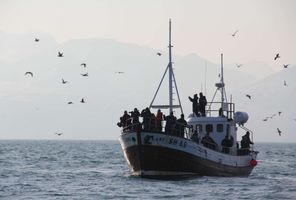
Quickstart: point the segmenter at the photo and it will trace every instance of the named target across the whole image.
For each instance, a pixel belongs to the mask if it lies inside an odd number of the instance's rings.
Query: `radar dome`
[[[242,112],[238,111],[240,112],[235,112],[234,115],[234,121],[240,125],[242,125],[247,122],[249,117],[247,113],[246,112]]]

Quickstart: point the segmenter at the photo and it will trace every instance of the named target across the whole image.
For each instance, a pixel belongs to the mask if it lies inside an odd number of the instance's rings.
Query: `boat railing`
[[[206,107],[206,116],[217,116],[226,117],[230,119],[234,119],[233,118],[235,111],[235,104],[233,103],[225,103],[224,101],[223,105],[221,102],[210,102]]]

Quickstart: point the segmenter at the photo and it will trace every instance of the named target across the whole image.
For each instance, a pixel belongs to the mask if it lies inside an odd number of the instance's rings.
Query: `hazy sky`
[[[9,33],[21,33],[42,31],[52,34],[58,42],[65,41],[76,38],[111,38],[123,42],[145,45],[165,51],[164,47],[167,45],[167,35],[168,19],[172,17],[173,25],[173,41],[175,45],[174,52],[183,55],[191,53],[195,53],[212,61],[219,63],[219,55],[222,51],[226,56],[226,63],[242,63],[254,60],[266,62],[276,69],[280,68],[283,63],[296,63],[295,49],[296,39],[296,0],[250,0],[246,1],[232,0],[183,0],[95,0],[50,0],[46,1],[34,0],[0,0],[0,30]],[[273,56],[279,52],[282,56],[282,63],[273,63]],[[236,38],[232,38],[231,33],[239,30]]]
[[[269,66],[278,71],[283,70],[283,64],[296,65],[295,45],[296,41],[296,0],[290,0],[178,0],[42,0],[0,0],[0,36],[4,45],[0,45],[0,64],[4,63],[0,69],[0,118],[5,125],[1,131],[5,131],[18,130],[34,134],[25,136],[19,134],[15,131],[15,135],[4,135],[0,137],[12,139],[18,138],[49,139],[56,138],[53,132],[60,130],[77,135],[65,134],[66,139],[114,139],[118,137],[119,130],[115,125],[120,113],[124,110],[136,105],[130,105],[130,96],[126,95],[117,101],[108,85],[115,90],[123,86],[131,90],[130,94],[137,96],[137,90],[146,98],[153,98],[142,91],[139,85],[128,84],[128,76],[119,78],[114,76],[114,69],[119,66],[138,74],[134,74],[135,79],[142,73],[146,75],[139,82],[148,81],[141,84],[150,84],[153,92],[159,80],[151,81],[154,76],[147,77],[152,67],[157,72],[160,66],[166,67],[167,61],[166,56],[158,57],[154,55],[156,51],[167,52],[168,38],[168,20],[172,19],[173,58],[193,53],[216,63],[220,63],[220,53],[224,53],[225,63],[232,64],[236,63],[243,64],[253,62],[258,64],[243,68],[240,72],[244,73],[252,71],[253,75],[268,74]],[[73,67],[83,61],[84,49],[73,49],[69,46],[64,46],[72,56],[66,56],[61,60],[55,56],[59,45],[52,41],[42,43],[43,37],[52,36],[59,44],[74,39],[86,39],[90,38],[105,39],[113,39],[120,42],[152,47],[139,49],[144,52],[149,51],[157,61],[151,59],[144,64],[140,70],[136,71],[129,61],[135,59],[129,53],[125,54],[126,61],[125,66],[121,65],[119,58],[115,61],[112,57],[102,58],[98,52],[88,52],[94,66],[85,69],[91,72],[87,82],[81,80],[80,73],[81,68]],[[102,131],[106,135],[100,135],[96,132],[101,128],[98,122],[98,112],[108,112],[110,119],[107,123],[103,122],[106,127],[112,127],[112,134]],[[87,109],[76,104],[72,108],[64,107],[64,98],[75,98],[79,100],[86,93],[90,94],[86,105]],[[73,70],[76,76],[71,79],[69,86],[73,92],[73,96],[65,96],[69,91],[61,87],[60,76],[65,75],[69,77]],[[202,82],[200,73],[197,78],[192,78],[186,89],[191,92],[197,89],[196,83]],[[23,78],[24,70],[35,70],[39,74],[32,79]],[[295,141],[294,128],[289,127],[289,138],[282,137],[282,141]],[[289,85],[289,92],[293,93],[296,89],[295,81],[287,80]],[[8,34],[13,41],[20,36],[21,40],[7,44],[3,40]],[[276,134],[268,141],[278,141],[278,136],[273,126],[270,134]],[[72,129],[76,121],[70,121],[75,118],[79,122],[74,134]],[[289,113],[289,118],[295,118],[295,109],[291,109]],[[283,80],[281,78],[275,85],[281,89]],[[91,46],[93,42],[83,40],[83,45]],[[274,62],[274,57],[278,52],[282,57]],[[9,48],[16,50],[16,54],[9,55]],[[44,55],[38,55],[38,51],[45,47]],[[101,67],[117,65],[112,70]],[[263,142],[268,132],[261,132]],[[138,49],[133,45],[126,45],[128,49]],[[34,42],[33,37],[41,38],[39,43]],[[79,118],[82,114],[89,117],[83,120]],[[32,50],[34,57],[26,58]],[[54,117],[65,112],[65,117]],[[37,135],[46,130],[48,135]],[[52,45],[54,49],[46,49],[47,45]],[[266,112],[278,112],[266,108]],[[30,113],[30,119],[26,119],[26,113]],[[89,135],[82,135],[84,131],[89,131]],[[230,35],[238,30],[236,37]],[[192,56],[185,62],[190,64]],[[34,123],[40,122],[39,126],[34,127]],[[217,77],[218,73],[208,75]],[[9,63],[8,60],[21,62]],[[181,97],[187,99],[187,93]],[[282,102],[276,102],[280,105],[286,105]],[[187,76],[182,77],[178,77],[188,80]],[[144,53],[142,58],[148,58]],[[108,104],[102,106],[102,101]],[[274,91],[274,87],[267,88]],[[187,101],[187,108],[191,108]],[[96,49],[97,43],[92,46]],[[108,71],[109,74],[100,74]],[[102,48],[101,53],[106,50]],[[13,97],[16,102],[11,101]],[[246,73],[245,77],[250,78]],[[107,61],[103,64],[102,60]],[[262,93],[266,92],[265,88]]]

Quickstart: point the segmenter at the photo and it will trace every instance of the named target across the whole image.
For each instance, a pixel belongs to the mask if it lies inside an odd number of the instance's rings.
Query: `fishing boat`
[[[123,126],[119,140],[126,160],[130,169],[132,175],[149,178],[187,177],[196,175],[201,176],[248,176],[257,164],[256,158],[258,153],[253,147],[253,132],[244,126],[248,119],[248,114],[245,112],[235,112],[235,103],[227,102],[225,86],[223,75],[223,54],[221,54],[221,64],[220,81],[215,84],[216,90],[212,101],[207,103],[204,114],[192,113],[188,116],[186,125],[179,130],[173,128],[167,129],[168,121],[162,121],[160,129],[156,129],[153,123],[130,122],[127,126]],[[183,112],[175,77],[172,66],[171,24],[169,20],[169,62],[164,73],[151,103],[148,109],[168,109],[169,113],[173,113],[177,109]],[[157,94],[167,72],[169,79],[169,103],[166,105],[154,105],[154,101]],[[238,138],[238,129],[245,131],[247,136],[251,138],[249,142],[251,145],[246,148],[239,145]],[[178,104],[174,104],[173,99],[173,88],[178,98]],[[221,93],[221,97],[218,101],[214,101],[217,93]],[[209,136],[212,140],[206,140]]]

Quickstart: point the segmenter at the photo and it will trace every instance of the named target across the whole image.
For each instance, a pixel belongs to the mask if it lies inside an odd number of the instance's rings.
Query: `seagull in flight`
[[[25,75],[31,75],[31,77],[33,77],[33,73],[28,71],[28,72],[25,73]]]
[[[263,119],[263,121],[267,121],[268,120],[268,116],[267,118]]]
[[[280,56],[278,52],[274,58],[275,61],[277,59],[280,58]]]
[[[64,133],[55,133],[56,135],[60,136]]]
[[[83,76],[87,77],[88,75],[88,73],[84,73],[86,74],[80,74]]]
[[[239,30],[236,30],[232,35],[231,33],[232,37],[235,37]]]
[[[39,39],[37,38],[34,39],[35,42],[39,42]]]
[[[81,67],[82,65],[85,69],[86,67],[86,63],[81,63]]]
[[[277,131],[279,135],[280,137],[282,132],[279,128],[278,128],[277,127]]]
[[[72,104],[74,103],[70,101],[69,103],[68,101],[68,104]]]
[[[287,84],[285,80],[284,81],[284,86],[287,86]]]
[[[159,52],[156,54],[159,56],[163,55]]]
[[[63,52],[58,52],[58,57],[63,57]]]
[[[125,72],[122,71],[118,71],[114,73],[122,74]]]
[[[62,80],[62,84],[65,84],[69,81],[65,81],[63,78]]]
[[[85,103],[85,101],[83,97],[80,102],[83,103]]]
[[[278,113],[279,117],[280,116],[282,112],[280,110]]]
[[[237,68],[240,68],[242,65],[243,64],[236,64]]]
[[[288,68],[289,64],[283,64],[284,69],[285,68]]]
[[[248,97],[251,101],[251,96],[248,94],[245,96]]]

